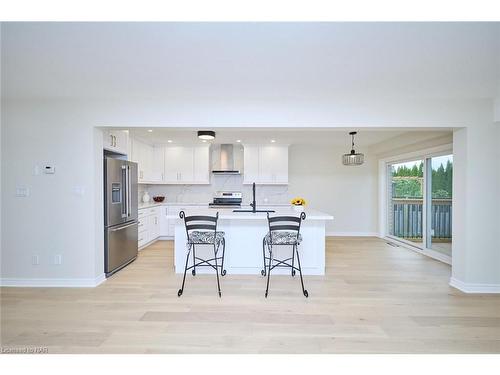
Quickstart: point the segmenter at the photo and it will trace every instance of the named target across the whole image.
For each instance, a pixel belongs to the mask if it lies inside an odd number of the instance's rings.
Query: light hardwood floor
[[[310,298],[303,298],[298,277],[280,276],[271,279],[270,296],[264,299],[265,279],[260,276],[240,276],[228,275],[222,279],[222,298],[217,297],[215,275],[188,276],[186,288],[182,297],[176,297],[182,277],[173,273],[173,242],[160,241],[142,251],[135,262],[98,287],[89,289],[65,288],[1,288],[1,344],[3,348],[45,346],[50,353],[326,353],[500,353],[500,297],[491,295],[466,295],[448,286],[450,267],[409,250],[389,246],[383,240],[372,238],[327,238],[327,273],[325,277],[309,276],[305,279]]]

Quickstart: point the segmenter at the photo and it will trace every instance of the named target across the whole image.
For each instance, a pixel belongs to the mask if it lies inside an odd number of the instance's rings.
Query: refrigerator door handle
[[[126,166],[122,165],[121,169],[122,179],[122,190],[123,188],[122,197],[122,203],[121,201],[122,208],[121,210],[122,214],[122,218],[124,218],[128,217],[128,194],[127,189],[128,191],[127,176],[127,171]]]
[[[127,165],[127,216],[130,217],[131,215],[131,204],[132,206],[131,197],[131,191],[132,187],[131,186],[130,169],[130,165]]]
[[[122,226],[117,228],[109,229],[110,232],[114,232],[130,227],[134,225],[137,225],[137,222],[134,221],[134,222],[125,226]]]

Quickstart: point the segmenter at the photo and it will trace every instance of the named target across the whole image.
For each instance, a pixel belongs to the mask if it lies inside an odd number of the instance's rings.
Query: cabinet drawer
[[[143,218],[147,216],[147,210],[145,209],[141,209],[139,210],[138,211],[138,215],[139,221],[142,217]]]
[[[138,247],[142,247],[143,246],[149,242],[149,238],[148,231],[146,230],[140,233],[139,232],[138,239]]]

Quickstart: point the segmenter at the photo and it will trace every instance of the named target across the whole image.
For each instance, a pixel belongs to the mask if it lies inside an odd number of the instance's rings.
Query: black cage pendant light
[[[351,135],[352,147],[350,153],[344,154],[342,157],[342,161],[343,165],[350,166],[355,166],[363,164],[364,160],[364,154],[360,153],[356,153],[354,149],[354,136],[358,133],[356,132],[350,132],[349,135]]]

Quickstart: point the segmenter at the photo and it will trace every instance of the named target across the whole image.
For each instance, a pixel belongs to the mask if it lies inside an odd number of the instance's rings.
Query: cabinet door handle
[[[113,146],[113,135],[110,134],[110,146]]]

